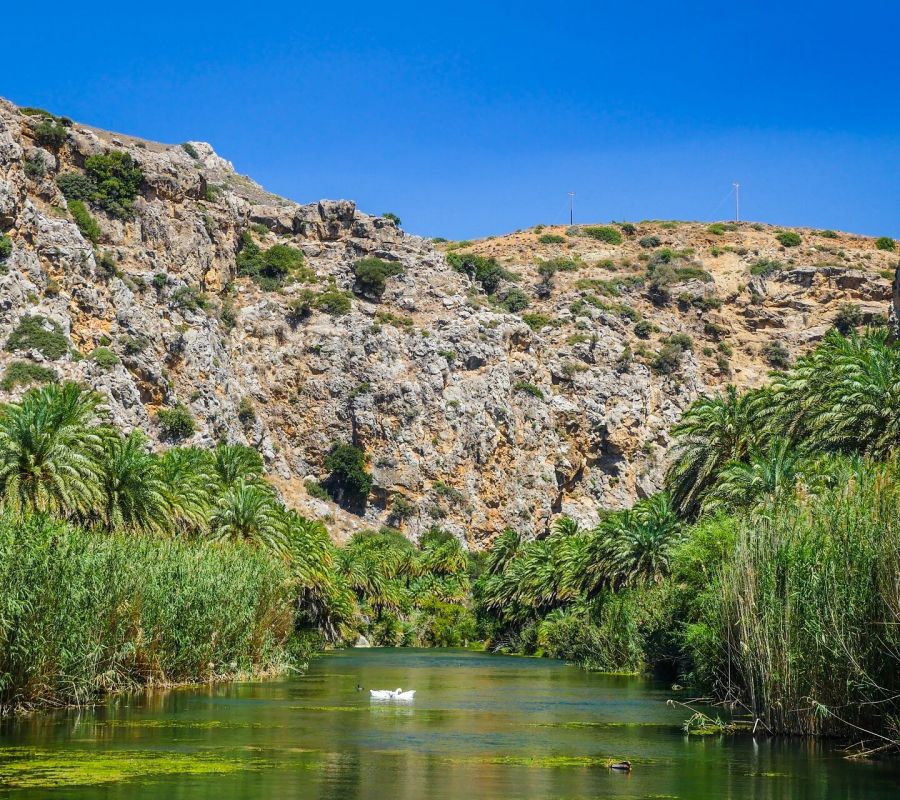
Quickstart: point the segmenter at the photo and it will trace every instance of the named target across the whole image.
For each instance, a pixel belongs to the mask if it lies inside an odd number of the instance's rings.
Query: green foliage
[[[242,397],[238,405],[237,416],[242,425],[247,426],[253,423],[256,419],[256,413],[255,408],[249,397]]]
[[[355,290],[365,296],[375,299],[381,298],[386,288],[386,279],[404,273],[403,267],[396,262],[387,261],[374,257],[367,257],[357,260],[353,265],[353,271],[356,279]]]
[[[532,383],[525,381],[518,381],[514,383],[512,388],[514,392],[523,392],[541,400],[544,400],[544,394],[542,390]]]
[[[775,369],[787,369],[790,365],[791,360],[789,352],[786,347],[781,341],[772,339],[764,345],[762,352],[768,363]]]
[[[642,248],[651,249],[659,247],[662,241],[655,235],[649,235],[640,238],[639,243]]]
[[[566,241],[566,237],[556,234],[544,234],[539,236],[538,241],[542,244],[564,244]]]
[[[786,248],[799,246],[802,242],[801,235],[794,231],[781,231],[776,234],[776,238],[782,246],[786,247]]]
[[[182,148],[188,156],[195,160],[199,160],[200,156],[198,152],[194,146],[189,142],[185,142],[181,144]]]
[[[177,288],[171,295],[171,303],[174,308],[183,311],[189,311],[208,310],[209,306],[209,299],[207,295],[194,287],[185,285]]]
[[[108,347],[101,346],[95,348],[88,357],[104,370],[108,370],[120,363],[118,356]]]
[[[635,335],[642,339],[648,339],[653,331],[653,325],[647,320],[640,320],[635,324],[634,329]]]
[[[294,281],[310,279],[310,274],[305,268],[305,260],[302,251],[287,245],[277,244],[263,251],[255,242],[249,231],[244,231],[241,237],[241,247],[236,258],[238,275],[250,277],[263,291],[274,291]]]
[[[876,239],[875,244],[876,248],[883,251],[893,252],[895,249],[895,241],[890,237],[884,236]]]
[[[497,291],[502,281],[514,281],[517,277],[505,269],[494,259],[470,254],[452,252],[447,254],[447,261],[453,269],[468,276],[473,280],[479,283],[484,291],[490,295]]]
[[[530,301],[528,295],[518,287],[514,286],[505,292],[499,302],[503,308],[512,313],[516,313],[523,310],[528,307]]]
[[[54,119],[44,119],[34,127],[34,132],[35,142],[41,146],[53,150],[57,150],[65,144],[69,133],[64,125]]]
[[[0,389],[9,392],[17,386],[26,386],[37,384],[54,383],[57,379],[57,374],[55,370],[27,361],[16,360],[8,364],[4,371],[3,377],[0,381]]]
[[[364,507],[372,485],[372,477],[366,470],[366,456],[362,449],[350,443],[336,443],[324,460],[324,467],[330,474],[324,485],[336,502],[349,508],[360,508]]]
[[[833,321],[834,327],[842,334],[847,335],[856,330],[863,322],[862,310],[858,304],[848,303],[843,303],[839,308],[838,312]]]
[[[387,212],[382,214],[382,218],[392,221],[397,228],[401,227],[401,220],[397,214],[391,212]]]
[[[47,168],[43,157],[39,151],[34,156],[27,158],[24,163],[25,175],[32,180],[37,180],[41,178],[46,174]]]
[[[97,186],[95,181],[89,176],[81,172],[64,172],[57,175],[56,182],[58,187],[67,200],[72,200],[91,201],[97,192]]]
[[[59,324],[40,315],[25,315],[19,322],[7,340],[5,347],[7,351],[12,352],[37,349],[45,358],[51,361],[56,361],[69,351],[69,343]]]
[[[104,209],[113,216],[123,219],[129,219],[133,214],[133,203],[139,192],[144,180],[143,172],[131,155],[122,151],[112,151],[105,154],[97,154],[85,158],[85,170],[88,177],[92,179],[96,186],[96,191],[90,199],[94,203]]]
[[[588,226],[581,229],[582,235],[613,245],[619,245],[624,241],[621,232],[615,228],[610,226]]]
[[[174,441],[179,441],[189,437],[196,431],[196,424],[189,410],[183,404],[179,403],[171,408],[161,408],[156,415],[157,421],[164,437]]]
[[[68,200],[67,206],[77,226],[84,237],[95,244],[101,239],[102,232],[98,224],[91,215],[83,201],[77,200]]]
[[[285,660],[284,644],[292,627],[294,597],[290,595],[288,567],[267,555],[244,547],[214,546],[179,538],[136,537],[123,534],[101,535],[40,518],[22,520],[8,515],[0,517],[0,572],[4,577],[0,608],[0,711],[37,703],[52,705],[95,702],[106,690],[129,689],[151,682],[206,680],[241,673],[257,673],[279,667]]]
[[[349,293],[338,289],[334,286],[321,292],[315,299],[315,307],[323,312],[335,317],[344,315],[350,312],[351,308],[351,297]]]
[[[824,238],[833,239],[838,239],[838,234],[832,230],[827,229],[820,232],[819,235]]]
[[[0,234],[0,263],[4,262],[12,255],[13,245],[11,238],[5,234]]]
[[[541,313],[535,312],[522,314],[522,320],[534,331],[538,331],[550,325],[554,324],[555,320],[551,317]]]
[[[765,278],[785,268],[784,263],[776,259],[761,258],[749,267],[751,275],[758,276]]]

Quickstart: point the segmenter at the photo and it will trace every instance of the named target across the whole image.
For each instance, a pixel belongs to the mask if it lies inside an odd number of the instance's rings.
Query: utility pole
[[[574,225],[574,200],[575,192],[573,191],[568,192],[570,209],[570,225]]]
[[[738,222],[740,221],[739,205],[739,192],[740,184],[734,181],[733,186],[735,190],[735,200],[736,204],[735,209],[735,221]]]

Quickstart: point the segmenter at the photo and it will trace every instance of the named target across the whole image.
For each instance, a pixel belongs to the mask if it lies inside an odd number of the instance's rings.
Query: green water
[[[679,728],[687,712],[666,706],[670,691],[643,679],[591,674],[558,662],[452,651],[375,649],[338,652],[316,660],[306,677],[114,698],[98,709],[9,721],[0,728],[0,798],[235,800],[239,798],[366,798],[392,800],[427,798],[736,798],[900,798],[900,768],[895,764],[848,763],[830,745],[805,741],[739,737],[686,737]],[[369,688],[415,688],[418,696],[412,705],[372,704],[366,692],[356,692],[358,682]],[[635,764],[631,774],[615,773],[605,767],[609,759],[629,759]]]

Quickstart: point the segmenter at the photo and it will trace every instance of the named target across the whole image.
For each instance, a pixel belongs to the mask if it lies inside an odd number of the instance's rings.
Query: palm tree
[[[217,541],[244,541],[252,543],[277,553],[285,552],[287,547],[282,516],[271,489],[261,483],[248,483],[239,479],[223,496],[213,514],[210,524],[212,537]]]
[[[157,465],[159,477],[164,482],[171,528],[176,532],[196,533],[207,528],[213,498],[219,491],[217,478],[207,451],[192,447],[173,447],[166,450],[159,459]]]
[[[763,398],[760,392],[747,392],[739,394],[734,386],[728,386],[725,395],[701,398],[692,405],[672,431],[677,440],[674,460],[667,473],[666,482],[674,506],[683,516],[694,516],[698,511],[704,494],[715,481],[719,472],[726,463],[743,458],[758,433],[754,424]]]
[[[486,566],[486,572],[491,575],[501,573],[512,559],[516,557],[522,544],[521,536],[517,531],[507,528],[492,543]]]
[[[261,478],[263,467],[263,460],[259,453],[252,448],[240,444],[218,445],[213,452],[213,467],[220,483],[223,488],[228,488],[240,480],[250,483]]]
[[[602,555],[598,566],[608,571],[613,583],[621,585],[659,583],[668,573],[672,552],[683,536],[683,526],[672,506],[671,499],[667,493],[660,493],[639,503],[631,510],[612,515],[602,524],[598,532]]]
[[[90,511],[99,496],[98,467],[103,451],[104,434],[98,423],[99,396],[72,383],[53,385],[29,391],[20,402],[7,405],[0,410],[0,502],[17,513],[46,512],[67,516]]]
[[[166,483],[161,479],[158,461],[150,452],[147,439],[141,431],[135,430],[124,438],[116,434],[107,438],[104,455],[100,465],[101,515],[103,525],[109,531],[125,529],[137,531],[162,531],[170,528],[172,520],[170,516]]]
[[[753,509],[763,505],[767,506],[783,498],[795,489],[802,457],[801,450],[793,446],[789,440],[784,438],[774,438],[765,452],[752,448],[746,461],[731,461],[722,469],[715,484],[703,500],[703,512],[733,511],[743,509]]]

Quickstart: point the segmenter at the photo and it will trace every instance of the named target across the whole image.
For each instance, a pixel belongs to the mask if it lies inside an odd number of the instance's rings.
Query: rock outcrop
[[[170,147],[72,124],[58,148],[38,145],[40,118],[0,101],[0,230],[12,243],[11,253],[0,265],[0,345],[27,319],[65,337],[69,351],[60,356],[35,347],[2,350],[0,370],[21,359],[38,363],[103,392],[118,425],[146,429],[160,448],[166,444],[156,412],[183,403],[198,425],[188,443],[206,447],[221,440],[247,443],[262,453],[269,474],[288,504],[327,519],[338,535],[391,522],[413,537],[438,524],[476,547],[509,525],[538,536],[563,512],[589,525],[602,507],[621,507],[660,488],[669,442],[668,430],[697,395],[730,380],[751,386],[767,374],[765,346],[775,340],[793,355],[823,335],[842,303],[856,303],[865,321],[887,313],[894,256],[875,249],[872,240],[842,235],[784,253],[767,226],[747,226],[713,235],[703,225],[643,223],[616,246],[562,228],[523,232],[450,249],[494,256],[519,276],[489,298],[429,240],[403,233],[391,219],[364,214],[345,199],[299,205],[267,193],[201,141]],[[115,150],[129,153],[145,176],[131,216],[122,220],[91,206],[100,233],[92,243],[80,230],[55,179],[62,173],[81,170],[89,156]],[[353,442],[366,451],[374,485],[365,511],[354,515],[321,498],[315,486],[326,477],[322,460],[336,442]],[[248,234],[261,250],[280,243],[303,251],[302,277],[268,292],[238,271],[237,256]],[[380,300],[354,292],[353,262],[368,255],[399,265]],[[644,271],[659,248],[670,248],[675,267],[661,300]],[[671,334],[690,334],[694,345],[680,344],[666,369],[655,354]],[[787,260],[767,277],[749,275],[748,265],[765,256]],[[530,307],[513,314],[503,305],[514,285],[530,297]],[[548,278],[539,261],[555,257],[576,262]],[[14,398],[27,388],[17,384],[0,395]],[[647,235],[659,238],[659,247],[639,244]]]

